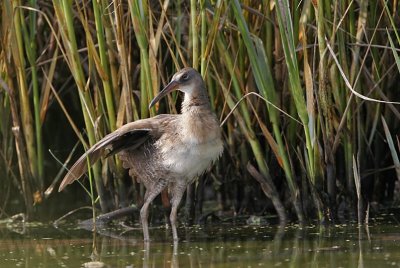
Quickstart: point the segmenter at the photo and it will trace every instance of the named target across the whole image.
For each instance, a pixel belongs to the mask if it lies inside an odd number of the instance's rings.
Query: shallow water
[[[100,229],[95,235],[89,231],[67,226],[56,228],[51,225],[24,226],[0,224],[0,267],[84,267],[154,267],[375,267],[400,267],[400,225],[395,223],[390,225],[373,224],[368,227],[353,225],[339,225],[330,227],[312,226],[302,227],[292,225],[282,228],[275,226],[238,226],[230,225],[184,228],[179,228],[180,242],[174,245],[171,239],[170,230],[163,228],[151,228],[150,233],[152,240],[148,245],[143,243],[141,229],[128,230],[118,227]]]

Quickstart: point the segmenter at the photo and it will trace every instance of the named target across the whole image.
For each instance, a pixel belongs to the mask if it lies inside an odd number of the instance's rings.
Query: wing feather
[[[100,159],[106,149],[111,150],[107,153],[106,157],[113,155],[123,150],[128,149],[134,149],[142,145],[150,136],[151,129],[135,129],[122,133],[117,131],[110,134],[106,136],[92,147],[78,159],[68,172],[62,181],[59,187],[59,192],[63,190],[65,187],[81,177],[87,170],[88,164],[88,160],[91,166]]]
[[[91,166],[100,159],[107,149],[108,151],[106,157],[113,155],[125,150],[131,152],[138,148],[151,138],[156,139],[162,135],[165,129],[165,126],[175,119],[177,115],[168,115],[164,114],[149,118],[140,120],[126,124],[106,136],[94,145],[75,162],[62,181],[59,187],[59,191],[62,191],[65,187],[81,177],[88,169],[88,160]]]

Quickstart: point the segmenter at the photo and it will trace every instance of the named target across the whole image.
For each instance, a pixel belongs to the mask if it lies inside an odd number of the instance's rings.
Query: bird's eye
[[[187,81],[189,79],[189,75],[186,73],[184,73],[181,78],[182,81]]]

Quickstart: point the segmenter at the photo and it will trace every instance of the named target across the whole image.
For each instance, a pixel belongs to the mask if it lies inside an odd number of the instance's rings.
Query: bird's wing
[[[140,120],[126,124],[106,136],[94,145],[75,162],[62,181],[59,187],[59,192],[63,190],[67,185],[80,178],[87,170],[89,161],[91,167],[103,155],[106,149],[108,149],[107,157],[124,150],[133,150],[139,147],[149,139],[152,138],[157,138],[162,135],[162,129],[159,127],[162,122],[169,119],[172,115],[160,115],[152,118]]]

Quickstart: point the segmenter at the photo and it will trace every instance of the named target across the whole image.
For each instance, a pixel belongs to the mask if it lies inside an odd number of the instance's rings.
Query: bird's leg
[[[171,207],[172,205],[170,216],[170,221],[172,230],[173,238],[174,241],[178,241],[177,228],[177,219],[176,221],[178,207],[181,201],[183,195],[185,191],[187,185],[185,181],[183,179],[182,182],[176,182],[173,186],[171,190],[172,195],[171,202]]]
[[[159,180],[157,183],[146,189],[145,198],[144,203],[140,211],[141,222],[143,230],[144,240],[145,241],[149,241],[148,219],[148,209],[150,204],[159,193],[166,187],[167,183],[165,180]]]

